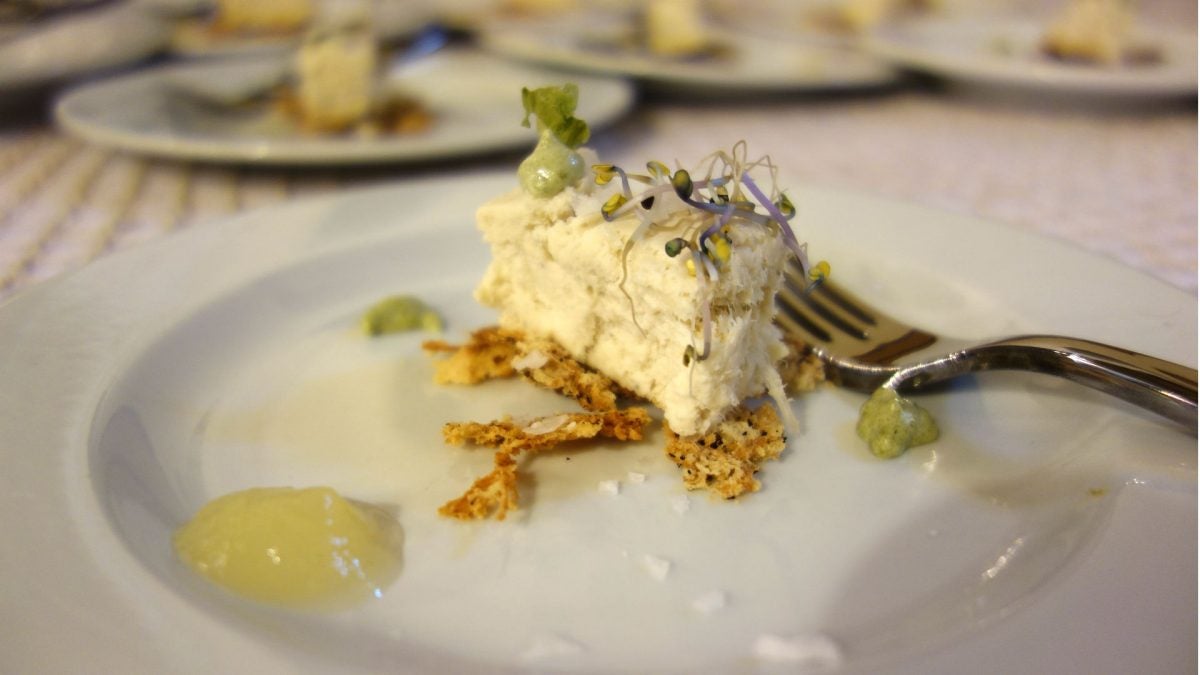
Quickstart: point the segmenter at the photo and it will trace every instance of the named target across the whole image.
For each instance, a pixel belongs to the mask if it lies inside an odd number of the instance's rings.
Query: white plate
[[[826,636],[841,646],[846,673],[1065,672],[1179,673],[1194,667],[1196,650],[1196,438],[1092,391],[1037,375],[991,374],[921,399],[942,423],[943,438],[892,462],[871,459],[851,431],[861,396],[827,388],[793,403],[804,428],[781,460],[764,467],[762,491],[734,503],[692,495],[686,512],[674,508],[684,491],[654,432],[649,443],[545,454],[530,461],[521,510],[505,521],[468,524],[441,519],[434,510],[489,467],[490,452],[444,446],[439,433],[443,421],[566,409],[564,401],[515,381],[461,389],[433,385],[418,334],[370,341],[354,330],[360,310],[387,293],[413,292],[442,310],[454,338],[494,319],[470,297],[489,256],[472,224],[475,205],[515,183],[508,174],[406,184],[285,204],[109,257],[67,278],[25,291],[0,308],[0,533],[0,606],[6,633],[0,668],[7,672],[521,672],[559,668],[576,672],[772,672],[751,655],[758,636]],[[898,314],[967,336],[1034,330],[1083,334],[1194,364],[1196,299],[1105,259],[974,219],[840,193],[801,188],[793,193],[812,253],[832,259],[844,282],[881,297]],[[196,579],[172,557],[170,533],[206,500],[242,487],[329,484],[350,497],[392,505],[404,530],[404,570],[380,601],[337,615],[297,615],[240,602]],[[723,591],[726,605],[706,615],[691,604],[712,591]],[[642,568],[646,554],[671,562],[666,579],[656,580]],[[622,481],[616,497],[596,490],[604,478]]]
[[[212,18],[208,16],[194,16],[178,19],[175,23],[169,46],[171,52],[179,56],[190,57],[229,57],[288,52],[298,46],[304,34],[304,27],[273,34],[238,33],[234,32],[218,33],[211,30]],[[377,36],[385,40],[397,40],[420,29],[431,20],[431,10],[422,3],[409,0],[402,2],[382,0],[371,4],[372,25]],[[167,0],[153,0],[161,3]]]
[[[53,83],[132,63],[150,56],[163,49],[169,40],[169,27],[164,21],[134,4],[123,2],[65,15],[16,33],[6,33],[0,45],[0,91]]]
[[[609,47],[626,29],[624,22],[601,16],[584,15],[554,21],[532,22],[497,22],[481,27],[480,40],[484,47],[499,54],[538,63],[581,71],[632,76],[655,88],[715,95],[735,94],[740,92],[763,93],[817,91],[878,87],[895,82],[895,72],[891,67],[870,56],[826,44],[784,39],[732,29],[714,31],[714,39],[727,48],[727,54],[694,60],[656,57],[643,51]]]
[[[1046,57],[1039,52],[1038,45],[1046,24],[1025,20],[978,14],[916,20],[886,25],[865,40],[866,50],[899,65],[960,82],[1032,91],[1128,98],[1195,95],[1197,83],[1196,33],[1163,27],[1143,26],[1138,31],[1139,41],[1160,47],[1163,60],[1154,64],[1107,67],[1060,62]]]
[[[239,34],[235,33],[223,34],[215,32],[210,28],[212,20],[202,17],[187,17],[176,21],[169,43],[169,51],[173,54],[182,57],[226,57],[284,53],[298,47],[304,32],[300,29],[270,34]]]
[[[179,93],[180,86],[235,90],[243,84],[263,81],[285,69],[285,60],[271,56],[173,65],[80,87],[65,94],[55,105],[56,118],[65,129],[87,140],[130,151],[183,159],[274,164],[338,164],[418,161],[462,156],[533,145],[537,135],[522,126],[521,88],[576,81],[580,88],[580,115],[598,129],[627,112],[633,101],[632,87],[623,81],[598,77],[569,77],[540,69],[511,64],[470,51],[444,51],[411,64],[388,78],[389,84],[419,99],[435,118],[428,132],[370,137],[350,135],[314,135],[301,132],[295,125],[261,107],[246,113],[200,103]]]

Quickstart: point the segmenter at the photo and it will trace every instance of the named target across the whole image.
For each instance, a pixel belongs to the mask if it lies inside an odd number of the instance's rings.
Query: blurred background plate
[[[56,119],[68,132],[102,145],[150,155],[207,161],[302,165],[408,162],[467,156],[534,145],[537,134],[522,126],[521,88],[576,81],[580,89],[580,115],[598,129],[627,113],[634,100],[633,87],[624,80],[594,76],[566,75],[539,68],[510,63],[469,50],[447,50],[406,65],[388,77],[386,86],[416,98],[433,116],[432,127],[422,132],[370,135],[307,133],[266,106],[242,110],[210,105],[182,93],[180,87],[195,87],[206,82],[224,88],[266,80],[287,68],[285,58],[276,55],[207,60],[166,66],[87,85],[68,92],[56,103]]]
[[[1194,95],[1197,87],[1197,52],[1195,32],[1148,24],[1139,26],[1136,42],[1157,47],[1162,59],[1155,63],[1106,66],[1058,61],[1045,55],[1037,48],[1047,22],[977,13],[952,16],[926,18],[885,25],[864,40],[863,46],[868,52],[897,65],[963,83],[1063,94],[1082,94],[1124,98],[1178,96]]]
[[[164,12],[175,13],[174,27],[169,42],[169,51],[176,56],[196,58],[257,55],[286,52],[299,46],[307,26],[270,33],[258,33],[214,30],[214,4],[203,0],[138,0],[142,2],[156,5]],[[433,13],[426,3],[415,0],[394,1],[388,0],[377,0],[363,4],[369,8],[374,32],[383,41],[400,39],[417,31],[432,21]],[[324,3],[336,7],[336,1]]]
[[[895,79],[895,70],[877,58],[824,42],[790,39],[713,25],[711,35],[715,48],[712,54],[691,58],[674,58],[655,55],[645,49],[621,45],[633,29],[623,14],[583,13],[554,19],[514,22],[495,21],[479,28],[481,45],[495,53],[535,63],[586,72],[631,76],[654,88],[702,94],[773,93],[857,89],[890,85]]]
[[[0,33],[0,92],[53,83],[137,62],[163,50],[169,41],[170,27],[162,18],[132,3],[116,3],[68,13],[23,27],[5,26]]]

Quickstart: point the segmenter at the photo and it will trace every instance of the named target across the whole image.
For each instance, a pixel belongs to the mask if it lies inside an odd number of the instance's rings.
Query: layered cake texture
[[[499,325],[504,329],[554,341],[577,360],[612,379],[625,390],[658,406],[671,432],[686,436],[706,433],[746,400],[767,394],[775,399],[785,423],[795,428],[778,367],[788,351],[774,322],[775,302],[789,257],[808,269],[804,247],[797,242],[788,222],[795,212],[788,198],[774,187],[775,170],[768,158],[749,160],[744,143],[701,159],[691,170],[650,161],[641,174],[597,162],[588,149],[578,149],[587,137],[587,127],[573,117],[576,91],[570,87],[524,91],[526,110],[539,120],[540,143],[520,169],[520,186],[481,205],[476,222],[492,252],[492,261],[475,293],[478,301],[499,311]]]
[[[729,227],[712,246],[715,255],[697,269],[693,256],[667,256],[667,243],[707,229],[712,216],[682,203],[674,193],[658,195],[664,200],[678,203],[649,213],[656,223],[634,239],[643,221],[633,212],[609,221],[601,214],[606,197],[583,182],[546,199],[517,188],[486,203],[478,210],[477,223],[494,254],[475,296],[481,303],[498,309],[500,326],[553,339],[574,357],[659,407],[672,431],[686,435],[705,432],[741,401],[783,387],[776,367],[787,351],[773,322],[774,304],[788,250],[767,227]],[[710,279],[709,265],[719,273]],[[710,336],[705,354],[705,332]]]

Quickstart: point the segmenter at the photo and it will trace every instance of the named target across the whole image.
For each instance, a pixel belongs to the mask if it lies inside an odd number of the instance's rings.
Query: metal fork
[[[1197,419],[1197,369],[1121,348],[1077,338],[1048,335],[1022,335],[957,349],[910,364],[896,365],[896,359],[923,349],[945,339],[891,318],[827,279],[811,286],[797,265],[787,268],[785,285],[777,297],[777,321],[783,329],[810,346],[826,366],[827,378],[838,385],[867,393],[881,386],[905,392],[969,373],[990,370],[1023,370],[1055,375],[1097,389],[1154,412],[1196,431]]]

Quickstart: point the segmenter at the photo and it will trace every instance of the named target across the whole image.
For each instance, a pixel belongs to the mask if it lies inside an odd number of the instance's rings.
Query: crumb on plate
[[[438,356],[434,361],[434,381],[439,384],[476,384],[490,379],[511,377],[517,374],[511,363],[517,354],[517,342],[521,337],[520,333],[502,329],[496,326],[489,326],[472,332],[466,344],[454,345],[441,340],[425,341],[421,346],[427,353]]]

